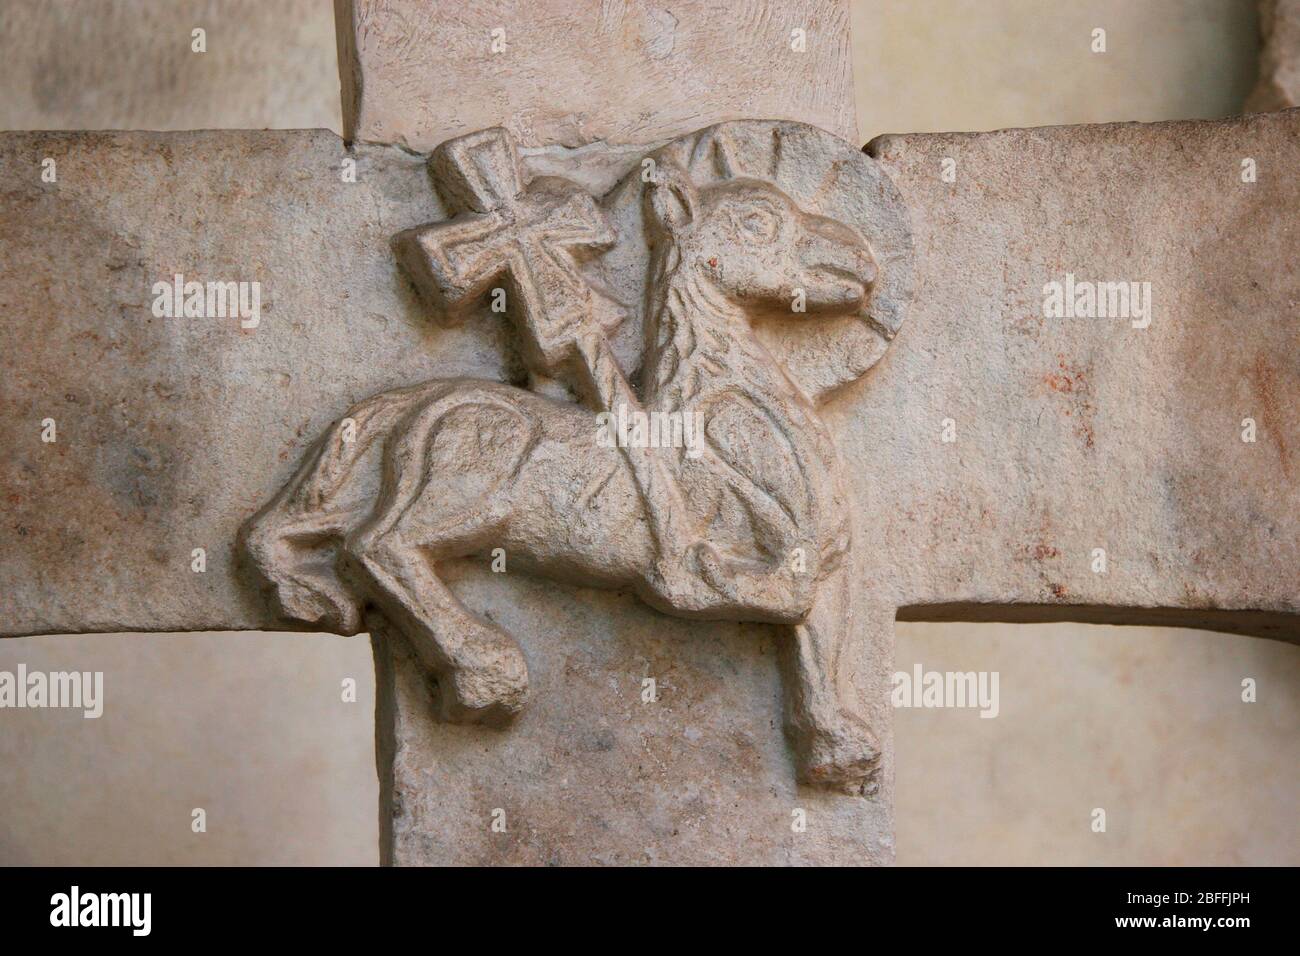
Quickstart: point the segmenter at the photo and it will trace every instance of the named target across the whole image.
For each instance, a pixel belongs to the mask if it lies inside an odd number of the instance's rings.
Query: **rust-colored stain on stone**
[[[1066,374],[1060,374],[1050,373],[1043,379],[1053,391],[1068,393],[1073,391],[1074,383],[1072,379]]]
[[[1042,381],[1052,392],[1070,397],[1070,404],[1063,412],[1068,418],[1077,416],[1075,431],[1086,448],[1092,449],[1095,444],[1094,422],[1095,407],[1091,400],[1090,370],[1069,362],[1063,354],[1057,354],[1057,369],[1044,375]]]
[[[1277,371],[1267,360],[1264,354],[1256,356],[1251,375],[1255,394],[1261,405],[1260,422],[1276,448],[1284,474],[1291,478],[1291,460],[1290,451],[1286,438],[1282,411],[1278,396]]]

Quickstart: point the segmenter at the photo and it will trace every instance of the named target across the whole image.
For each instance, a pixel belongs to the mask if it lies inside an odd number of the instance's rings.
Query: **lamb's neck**
[[[648,407],[685,404],[715,387],[738,386],[778,401],[787,393],[794,399],[793,388],[754,335],[745,311],[688,268],[678,268],[667,278],[661,300],[652,311],[644,388]]]

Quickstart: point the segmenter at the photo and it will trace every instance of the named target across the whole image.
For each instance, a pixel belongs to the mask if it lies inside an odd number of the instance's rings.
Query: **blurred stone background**
[[[897,856],[899,864],[1295,864],[1300,862],[1300,648],[1250,638],[1173,629],[1053,625],[898,625],[897,669],[999,671],[1000,714],[990,721],[969,710],[896,710]],[[0,710],[0,864],[219,863],[376,863],[378,790],[373,765],[373,674],[368,640],[305,635],[216,633],[31,638],[0,642],[0,669],[104,671],[106,710],[98,721],[67,711]],[[1240,111],[1258,75],[1259,23],[1251,0],[854,0],[852,45],[862,140],[880,133],[1225,116]],[[329,0],[0,0],[0,129],[340,128],[333,11]],[[1244,677],[1258,681],[1258,703],[1240,702]],[[207,53],[190,52],[192,29],[206,30]],[[1107,54],[1090,52],[1091,33],[1106,29]],[[207,833],[190,832],[194,807],[207,812]],[[1092,833],[1091,812],[1107,812],[1107,833]],[[357,702],[342,700],[341,682],[356,679]]]

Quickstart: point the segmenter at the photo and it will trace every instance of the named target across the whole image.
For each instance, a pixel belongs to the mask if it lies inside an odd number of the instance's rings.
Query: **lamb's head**
[[[856,313],[863,308],[878,274],[876,264],[868,244],[856,231],[841,222],[805,211],[779,188],[760,179],[736,176],[696,188],[685,171],[672,163],[661,163],[646,190],[646,212],[655,242],[665,243],[676,268],[690,269],[752,314],[798,316]]]

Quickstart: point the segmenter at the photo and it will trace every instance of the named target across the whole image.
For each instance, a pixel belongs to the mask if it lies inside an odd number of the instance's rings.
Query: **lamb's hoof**
[[[801,782],[817,787],[855,795],[871,795],[876,791],[876,778],[881,754],[874,736],[865,724],[857,720],[847,720],[839,726],[814,731],[802,751],[799,763],[799,777]]]
[[[472,651],[467,647],[451,668],[435,677],[436,699],[440,719],[450,723],[483,725],[501,727],[510,723],[526,703],[529,691],[529,682],[527,666],[521,650],[514,640],[505,634],[494,634],[491,641],[475,641]]]

